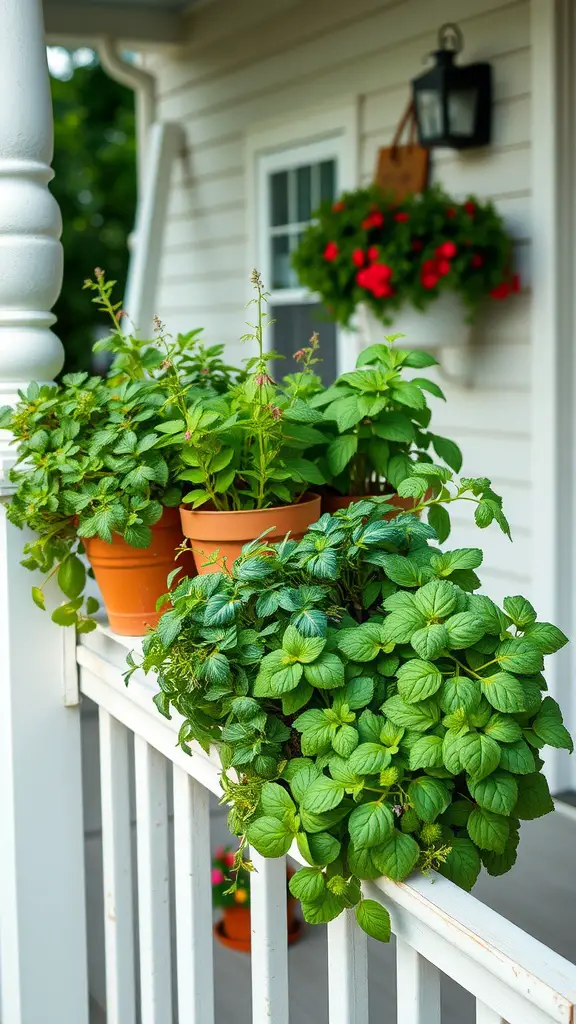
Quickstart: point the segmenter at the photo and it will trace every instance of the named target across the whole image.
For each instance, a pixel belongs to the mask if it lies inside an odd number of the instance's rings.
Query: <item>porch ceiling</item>
[[[204,5],[215,0],[43,0],[44,17],[48,42],[55,43],[86,45],[100,37],[108,36],[126,43],[141,45],[165,44],[182,42],[184,35],[183,21],[185,14],[198,5]]]

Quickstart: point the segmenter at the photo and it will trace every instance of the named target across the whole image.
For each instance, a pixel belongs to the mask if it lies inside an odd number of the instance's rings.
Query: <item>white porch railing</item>
[[[141,1024],[167,1024],[174,1019],[187,1024],[214,1024],[209,821],[208,794],[220,795],[218,762],[197,747],[190,758],[175,744],[179,723],[161,718],[152,702],[154,680],[135,674],[127,690],[122,677],[128,640],[115,637],[104,628],[83,638],[77,650],[80,690],[99,706],[105,908],[105,926],[108,1024],[133,1024],[136,1018],[133,924],[138,911]],[[366,893],[389,908],[397,941],[397,1024],[441,1024],[440,977],[446,973],[476,998],[476,1024],[573,1024],[575,1018],[576,967],[440,876],[396,884],[386,880],[366,884]],[[288,984],[286,920],[286,879],[284,859],[268,861],[254,854],[256,870],[252,877],[252,1024],[288,1024]],[[349,911],[328,926],[329,1024],[368,1024],[368,942]],[[177,1008],[172,1007],[171,977],[168,830],[166,771],[168,760],[173,766]],[[130,867],[130,820],[128,794],[128,735],[133,732],[136,781],[138,908],[134,905]],[[290,855],[302,861],[296,847]],[[390,1021],[384,1011],[379,1021]]]

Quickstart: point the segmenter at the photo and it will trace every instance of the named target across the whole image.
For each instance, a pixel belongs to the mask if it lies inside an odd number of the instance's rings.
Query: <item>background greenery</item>
[[[108,277],[119,281],[118,295],[123,294],[129,259],[128,236],[133,227],[136,203],[135,129],[133,93],[125,87],[111,80],[102,69],[94,53],[85,49],[73,53],[51,48],[49,56],[55,128],[54,178],[51,188],[60,206],[63,220],[64,274],[62,293],[55,307],[57,330],[66,350],[65,372],[91,368],[91,346],[103,322],[90,298],[82,289],[84,279],[93,276],[94,267],[102,266]]]

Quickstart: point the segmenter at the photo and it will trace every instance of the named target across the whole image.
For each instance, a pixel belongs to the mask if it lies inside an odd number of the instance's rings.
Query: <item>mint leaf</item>
[[[357,746],[359,742],[359,735],[357,730],[350,725],[344,724],[337,730],[332,739],[332,744],[333,748],[337,754],[344,758],[349,757]]]
[[[312,783],[320,774],[319,769],[311,762],[308,764],[304,764],[293,776],[289,781],[290,788],[294,798],[299,805],[301,803],[308,789]],[[291,764],[294,762],[287,762]]]
[[[481,689],[479,681],[465,676],[453,676],[444,680],[440,696],[440,703],[443,711],[447,714],[451,714],[460,709],[467,713],[479,705],[481,694]]]
[[[84,588],[86,579],[86,570],[82,561],[75,555],[71,554],[66,557],[60,565],[57,578],[58,585],[64,594],[72,601],[81,594]]]
[[[459,752],[461,765],[475,781],[479,781],[496,769],[500,763],[501,749],[497,742],[483,733],[473,732],[462,737]]]
[[[343,685],[345,677],[344,672],[344,665],[340,658],[335,654],[330,652],[323,652],[313,663],[304,665],[304,675],[309,684],[319,689],[325,689],[336,688]]]
[[[379,941],[385,942],[389,942],[391,933],[391,925],[390,916],[387,910],[380,904],[373,900],[367,899],[363,899],[357,906],[355,911],[357,923],[366,934]]]
[[[342,911],[345,907],[345,902],[327,889],[325,895],[322,901],[312,902],[301,901],[301,906],[303,915],[306,922],[312,924],[323,924],[328,923],[336,918]]]
[[[431,728],[439,722],[440,714],[438,706],[433,698],[411,705],[405,703],[399,695],[395,695],[385,702],[382,709],[392,722],[398,726],[419,732],[424,732]]]
[[[561,630],[552,624],[545,622],[535,622],[527,627],[525,631],[525,637],[538,648],[543,655],[547,655],[555,653],[568,643],[568,639]]]
[[[525,820],[532,820],[542,816],[554,810],[554,804],[548,786],[546,778],[541,773],[533,773],[523,776],[519,776],[517,780],[518,792],[518,799],[513,811],[515,817]]]
[[[351,871],[358,877],[364,879],[376,879],[382,874],[381,870],[374,860],[371,849],[358,849],[351,838],[348,845],[347,854],[348,865]]]
[[[500,767],[515,774],[522,775],[527,775],[535,772],[535,766],[534,757],[528,745],[523,739],[512,744],[505,744],[500,747]]]
[[[444,624],[448,634],[448,647],[451,649],[460,650],[471,646],[479,641],[484,635],[485,630],[482,621],[471,612],[460,612],[451,616]]]
[[[320,869],[312,868],[301,868],[290,878],[289,885],[290,892],[296,899],[311,902],[322,899],[326,891],[326,886],[324,876]]]
[[[338,476],[343,471],[357,451],[358,443],[358,438],[356,434],[343,434],[330,443],[326,453],[329,469],[333,476]]]
[[[296,810],[295,806],[287,790],[277,783],[266,782],[262,789],[260,800],[260,805],[264,816],[270,816],[284,820],[287,814],[292,821]]]
[[[391,755],[385,747],[379,744],[370,742],[360,743],[353,752],[348,759],[348,765],[351,771],[361,776],[377,774],[389,765],[391,759]]]
[[[294,837],[293,832],[284,821],[276,817],[264,815],[251,822],[246,833],[249,844],[255,848],[262,856],[274,858],[283,856],[288,852]]]
[[[546,697],[543,701],[541,707],[532,724],[535,735],[546,744],[558,748],[573,751],[573,742],[568,730],[564,727],[562,715],[557,702],[550,697]]]
[[[392,836],[382,845],[371,850],[371,856],[380,873],[394,881],[400,882],[408,876],[415,866],[420,856],[420,848],[413,838],[394,829]]]
[[[284,633],[282,640],[282,646],[284,651],[289,655],[302,663],[308,663],[312,662],[320,655],[324,648],[326,643],[326,639],[321,637],[311,637],[305,636],[301,633],[292,625],[288,625]]]
[[[497,770],[480,781],[469,780],[468,787],[473,798],[482,808],[504,816],[512,815],[518,796],[518,783],[514,776],[501,770]]]
[[[397,674],[399,692],[403,701],[409,705],[425,699],[437,692],[442,684],[442,675],[436,666],[431,662],[416,659],[403,663]]]
[[[480,683],[482,691],[489,702],[496,710],[506,713],[518,713],[530,710],[533,706],[536,694],[534,688],[530,687],[528,683],[507,672],[498,672],[491,676],[481,678]]]
[[[408,797],[420,819],[427,823],[432,823],[446,808],[450,802],[450,793],[443,783],[431,777],[423,776],[412,781],[407,790]]]
[[[441,874],[448,878],[461,888],[467,891],[471,891],[479,875],[482,864],[478,850],[472,841],[466,838],[453,838],[452,843],[452,848],[445,862],[440,864],[438,869]]]
[[[413,648],[420,657],[425,659],[436,658],[443,652],[448,645],[448,633],[445,625],[438,623],[432,623],[418,630],[412,635],[411,642]]]
[[[368,803],[357,806],[352,812],[348,820],[348,830],[356,850],[368,849],[382,844],[393,830],[394,824],[394,817],[392,811],[385,803]]]
[[[510,825],[507,818],[482,808],[475,808],[470,815],[467,825],[468,832],[472,840],[480,849],[503,854],[510,832]]]
[[[302,802],[302,808],[307,811],[314,814],[320,814],[338,807],[344,797],[344,787],[330,778],[324,775],[320,775],[311,784],[304,796]]]
[[[353,661],[360,662],[372,661],[379,654],[382,644],[382,627],[375,623],[365,623],[352,628],[347,628],[340,631],[338,635],[338,646],[343,653]]]
[[[511,638],[503,641],[496,650],[495,656],[502,668],[507,671],[527,675],[539,672],[543,665],[542,653],[536,645],[527,638]]]
[[[424,735],[416,740],[411,746],[409,752],[409,766],[411,771],[421,769],[440,767],[443,763],[443,739],[435,735]]]
[[[528,600],[519,595],[517,596],[504,598],[503,605],[505,611],[517,628],[525,630],[535,622],[537,617],[536,612]]]
[[[519,724],[512,716],[500,713],[493,714],[484,728],[485,733],[493,739],[501,743],[514,743],[522,738],[522,730]]]
[[[414,594],[414,606],[428,619],[445,619],[455,610],[457,601],[457,591],[450,582],[438,579],[433,579]]]

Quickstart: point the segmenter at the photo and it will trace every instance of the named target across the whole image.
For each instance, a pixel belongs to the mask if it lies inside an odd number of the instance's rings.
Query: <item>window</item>
[[[306,345],[313,331],[318,331],[320,335],[322,360],[317,369],[325,384],[331,383],[339,371],[337,356],[338,338],[336,325],[329,320],[321,304],[300,285],[291,263],[291,256],[307,226],[311,223],[313,212],[321,202],[334,200],[339,190],[339,150],[342,144],[341,137],[330,138],[297,147],[264,154],[259,158],[258,193],[257,200],[260,223],[259,242],[259,261],[267,289],[271,293],[269,312],[275,322],[270,333],[269,345],[286,358],[273,367],[277,378],[294,371],[293,353]]]

